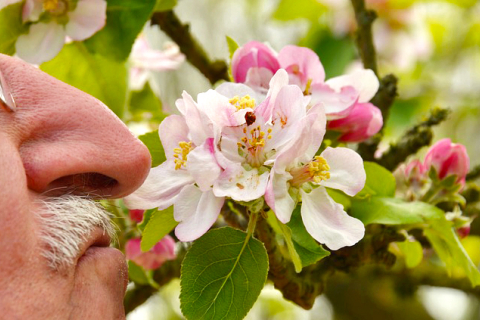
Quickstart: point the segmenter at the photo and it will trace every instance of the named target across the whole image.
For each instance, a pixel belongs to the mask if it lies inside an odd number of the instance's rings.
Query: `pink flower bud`
[[[327,125],[327,129],[339,131],[343,133],[340,137],[338,141],[347,142],[361,142],[376,134],[381,128],[383,124],[383,120],[381,112],[377,107],[370,103],[357,103],[351,110],[351,112],[345,118],[329,121]]]
[[[263,79],[261,83],[254,83],[254,85],[263,86],[268,85],[270,79],[280,67],[279,63],[276,57],[276,53],[266,45],[262,43],[254,41],[251,41],[236,50],[232,58],[232,74],[235,82],[240,83],[248,82],[248,80]],[[270,74],[270,78],[266,76]]]
[[[135,209],[131,209],[133,210],[129,210],[129,215],[131,220],[137,223],[140,223],[143,219],[144,214],[145,210]]]
[[[468,236],[470,232],[470,230],[471,228],[469,223],[468,225],[461,227],[455,230],[460,238],[462,239]]]
[[[142,252],[140,246],[141,240],[140,238],[136,238],[128,240],[125,246],[125,251],[127,259],[132,261],[147,270],[151,270],[159,268],[165,261],[175,259],[176,255],[174,251],[175,247],[175,242],[171,236],[167,235],[159,241],[150,251],[146,252]]]
[[[464,184],[466,175],[469,169],[469,158],[466,149],[463,145],[452,143],[450,139],[446,138],[439,141],[430,148],[425,158],[424,164],[427,169],[431,168],[432,166],[435,168],[440,179],[442,179],[454,174],[457,175],[457,183]]]

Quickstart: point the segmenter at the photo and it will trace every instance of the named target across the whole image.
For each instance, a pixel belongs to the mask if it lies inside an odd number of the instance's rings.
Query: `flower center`
[[[248,131],[246,126],[242,129],[245,136],[241,138],[241,142],[238,142],[237,144],[239,148],[239,154],[247,157],[247,161],[254,167],[261,166],[263,163],[261,155],[266,142],[265,139],[272,139],[271,133],[273,129],[269,128],[266,133],[262,131],[260,126],[257,126]]]
[[[254,109],[255,107],[255,100],[250,97],[249,95],[246,95],[240,98],[239,96],[235,96],[231,99],[228,101],[237,108],[237,111],[243,109],[249,108]]]
[[[190,141],[191,142],[180,141],[179,144],[179,148],[175,148],[173,149],[174,153],[174,156],[175,170],[181,169],[179,168],[183,167],[181,166],[186,167],[187,157],[188,153],[193,149],[192,146],[192,142]]]
[[[43,9],[53,15],[61,15],[67,12],[68,6],[65,0],[44,0],[43,3]]]
[[[307,182],[312,182],[319,183],[322,181],[328,180],[330,177],[330,168],[325,158],[319,156],[315,156],[314,160],[303,166],[298,168],[295,168],[289,172],[293,178],[289,181],[292,187],[298,187]]]

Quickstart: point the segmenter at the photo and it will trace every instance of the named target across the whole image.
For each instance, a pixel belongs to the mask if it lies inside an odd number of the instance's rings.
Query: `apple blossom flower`
[[[166,154],[166,161],[160,165],[151,169],[150,173],[142,186],[124,199],[126,206],[133,209],[147,209],[156,208],[162,210],[174,205],[174,219],[180,223],[175,230],[176,236],[182,241],[192,241],[204,234],[213,225],[219,214],[224,201],[224,197],[217,197],[213,194],[212,186],[222,170],[217,161],[215,154],[215,144],[210,121],[193,100],[191,96],[184,92],[183,99],[177,101],[176,105],[182,115],[172,115],[168,117],[160,124],[159,135]]]
[[[268,89],[267,85],[275,72],[280,68],[285,69],[289,76],[289,83],[300,87],[305,95],[311,96],[311,104],[323,103],[328,119],[335,119],[347,116],[356,103],[366,103],[374,96],[378,89],[380,83],[372,70],[357,70],[353,74],[336,77],[325,81],[325,72],[317,54],[312,49],[290,45],[285,47],[277,54],[267,46],[258,42],[252,41],[237,49],[232,59],[232,71],[235,81],[247,84],[259,93],[263,93]]]
[[[129,80],[130,78],[130,85],[133,89],[140,90],[142,89],[145,83],[149,78],[149,71],[168,71],[177,69],[185,60],[185,56],[180,51],[179,46],[172,42],[167,43],[164,50],[156,50],[151,48],[145,37],[141,36],[135,40],[130,56],[130,62],[131,64]]]
[[[318,141],[312,133],[312,128],[306,125],[302,129],[278,157],[272,169],[265,196],[266,202],[282,223],[288,223],[295,207],[301,201],[301,214],[303,222],[308,232],[312,237],[332,250],[336,250],[345,246],[352,246],[363,238],[365,230],[363,223],[359,220],[350,216],[343,210],[343,206],[335,202],[328,194],[325,187],[339,189],[351,197],[359,192],[365,184],[366,176],[361,157],[351,149],[345,148],[327,148],[318,156],[314,156]]]
[[[23,12],[22,16],[23,22],[31,24],[28,33],[19,36],[16,43],[16,52],[19,57],[32,64],[40,64],[51,59],[61,51],[67,37],[75,41],[81,41],[90,37],[98,31],[103,28],[106,22],[106,8],[107,4],[105,0],[80,0],[73,5],[71,1],[61,0],[26,0],[23,8]],[[41,20],[38,19],[42,16]]]
[[[162,264],[168,260],[172,260],[176,258],[175,249],[175,242],[171,236],[167,235],[159,241],[154,247],[147,252],[141,252],[141,238],[135,238],[128,240],[125,246],[125,250],[126,258],[131,261],[147,270],[151,270],[159,268]]]
[[[342,132],[342,134],[338,140],[344,142],[360,142],[369,138],[379,132],[383,124],[383,118],[380,110],[371,103],[356,103],[352,109],[346,117],[334,120],[328,122],[327,128],[333,130]]]
[[[440,140],[432,146],[430,148],[424,160],[424,166],[428,169],[432,167],[436,169],[439,178],[443,179],[451,175],[456,175],[457,177],[456,183],[465,184],[465,179],[469,169],[469,158],[466,149],[463,145],[452,143],[450,139],[446,138]]]

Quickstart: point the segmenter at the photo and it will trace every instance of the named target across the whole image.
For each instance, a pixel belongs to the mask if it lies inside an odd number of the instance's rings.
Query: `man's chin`
[[[128,270],[125,257],[118,249],[107,247],[102,247],[90,246],[79,259],[76,266],[74,284],[74,292],[71,300],[80,312],[74,312],[71,318],[74,319],[125,319],[123,303],[125,293],[128,282]]]

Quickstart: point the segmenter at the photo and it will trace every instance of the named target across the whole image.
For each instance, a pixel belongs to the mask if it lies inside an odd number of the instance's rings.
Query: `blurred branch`
[[[186,57],[189,62],[195,67],[209,80],[212,85],[220,80],[229,80],[228,73],[228,67],[226,63],[220,60],[211,61],[204,50],[190,32],[190,28],[188,24],[183,24],[179,19],[174,12],[170,10],[171,11],[156,12],[151,16],[151,25],[158,25],[162,31],[166,33],[173,41],[177,43],[181,51]]]
[[[436,108],[431,111],[430,116],[426,119],[408,130],[400,139],[397,143],[391,143],[389,150],[385,152],[381,158],[377,160],[379,164],[392,171],[409,156],[416,153],[419,149],[430,144],[433,137],[431,127],[440,123],[446,119],[450,111],[447,109]]]
[[[390,109],[397,94],[397,79],[394,75],[389,74],[380,79],[378,72],[377,65],[376,51],[374,46],[372,30],[372,25],[377,16],[375,11],[366,9],[364,0],[350,0],[354,9],[356,21],[358,26],[356,34],[356,42],[358,49],[364,68],[373,70],[381,82],[378,92],[371,101],[376,106],[381,110],[384,126],[387,122]],[[364,160],[369,161],[374,161],[374,155],[382,136],[383,128],[381,132],[370,140],[360,144],[357,150]]]
[[[161,287],[169,283],[172,279],[180,277],[181,264],[183,260],[186,253],[186,248],[182,246],[177,255],[176,259],[167,261],[158,269],[154,271],[153,278],[156,283]],[[158,291],[149,285],[143,285],[135,284],[134,288],[127,291],[124,300],[125,313],[127,314],[132,311],[137,307],[141,305],[152,295]]]

